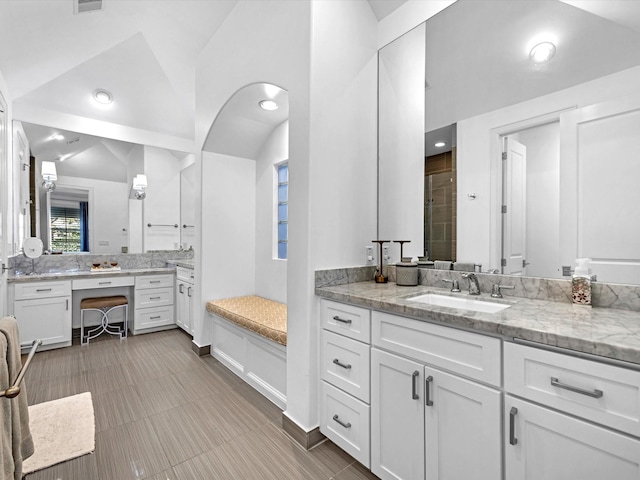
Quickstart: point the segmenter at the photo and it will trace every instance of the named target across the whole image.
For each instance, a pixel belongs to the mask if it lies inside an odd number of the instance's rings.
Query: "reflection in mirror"
[[[21,194],[26,195],[32,205],[34,222],[25,221],[25,236],[38,236],[42,238],[46,249],[51,252],[140,253],[152,250],[171,250],[181,247],[181,228],[173,227],[181,222],[180,201],[190,202],[195,190],[187,187],[181,195],[181,170],[194,162],[193,155],[164,149],[72,132],[50,127],[15,121],[14,130],[24,132],[25,148],[33,158],[33,172],[29,187],[20,186]],[[56,169],[55,189],[48,191],[42,185],[42,162],[52,162]],[[144,200],[137,199],[132,193],[133,178],[139,174],[146,174],[149,183]],[[157,227],[167,224],[172,228]]]
[[[580,2],[580,9],[564,1],[480,1],[459,0],[426,22],[425,131],[430,132],[457,123],[457,259],[482,264],[485,271],[497,268],[505,273],[562,278],[563,266],[572,266],[579,257],[592,257],[592,271],[601,281],[640,284],[640,244],[629,242],[640,228],[631,208],[620,207],[637,202],[636,190],[625,179],[640,176],[640,167],[626,161],[638,147],[636,99],[640,75],[640,50],[627,47],[640,43],[640,18],[611,9],[613,3],[623,9],[634,5],[611,2]],[[557,41],[555,57],[545,63],[533,63],[529,57],[530,45],[543,33],[551,33]],[[608,190],[616,193],[603,202],[598,180],[605,177]],[[387,190],[380,190],[379,204],[394,203]],[[527,148],[519,164],[511,162],[518,156],[517,143]],[[379,124],[395,124],[400,118],[386,118]],[[590,111],[609,112],[609,118],[603,113],[587,118]],[[386,219],[379,215],[379,230],[383,230]],[[596,161],[607,157],[606,170]],[[612,228],[624,233],[612,239]],[[395,42],[379,51],[382,57]],[[403,189],[408,179],[418,175],[405,175]],[[423,206],[420,196],[412,200]],[[603,130],[614,136],[605,139]],[[503,154],[512,160],[502,163]],[[465,35],[450,35],[457,30]],[[380,170],[392,168],[381,164]]]

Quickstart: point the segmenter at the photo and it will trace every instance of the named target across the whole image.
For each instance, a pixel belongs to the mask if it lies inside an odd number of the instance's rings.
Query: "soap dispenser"
[[[587,258],[576,259],[576,266],[572,280],[572,298],[573,304],[587,306],[591,306],[592,291],[591,286],[591,277],[589,269],[589,266],[591,259]]]

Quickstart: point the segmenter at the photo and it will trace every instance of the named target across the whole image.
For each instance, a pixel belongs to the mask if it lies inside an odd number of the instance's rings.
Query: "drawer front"
[[[136,290],[135,295],[135,305],[136,309],[141,308],[153,307],[167,305],[173,305],[174,301],[174,290],[172,286],[168,288],[160,288],[141,290]]]
[[[175,278],[173,274],[163,274],[161,275],[148,275],[136,276],[135,281],[135,285],[136,289],[142,289],[164,287],[172,287],[175,281],[174,278]]]
[[[501,340],[496,338],[455,329],[425,322],[374,311],[372,315],[372,344],[379,347],[458,374],[495,386],[501,386]]]
[[[325,329],[366,343],[370,343],[370,310],[323,299],[321,301],[321,326]]]
[[[126,286],[134,286],[135,277],[131,276],[114,276],[106,277],[99,274],[96,278],[82,279],[72,280],[73,290],[93,289]]]
[[[14,283],[14,300],[23,300],[39,298],[66,296],[71,295],[71,282],[67,280],[65,281],[54,281],[25,283]]]
[[[504,367],[505,371],[505,388],[508,392],[633,435],[640,436],[640,372],[572,356],[512,343],[505,343]]]
[[[323,381],[321,382],[320,429],[323,434],[366,467],[370,468],[370,448],[369,444],[370,428],[370,407],[364,403]]]
[[[195,275],[194,273],[194,269],[178,266],[176,270],[176,275],[178,279],[192,283],[194,282]]]
[[[174,313],[173,306],[166,306],[162,307],[159,307],[143,309],[135,311],[134,330],[137,331],[157,327],[175,324]]]
[[[322,335],[321,357],[322,379],[328,382],[363,401],[369,404],[370,392],[370,345],[323,330]]]

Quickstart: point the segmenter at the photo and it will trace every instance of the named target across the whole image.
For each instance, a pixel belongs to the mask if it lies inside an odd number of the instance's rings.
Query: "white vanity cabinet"
[[[192,322],[193,310],[194,269],[178,266],[176,270],[176,324],[188,333],[193,335],[193,320]]]
[[[45,349],[50,346],[61,347],[71,345],[72,325],[71,294],[71,281],[58,281],[15,283],[13,287],[13,315],[17,318],[20,335],[20,343],[22,348],[28,348],[36,338],[43,341],[41,349]]]
[[[506,478],[510,480],[549,480],[573,478],[588,480],[611,478],[618,480],[638,480],[640,476],[640,371],[625,368],[518,344],[505,343],[504,361],[505,369],[505,454]]]
[[[149,332],[165,329],[175,324],[174,301],[174,288],[175,278],[174,274],[161,274],[157,275],[148,275],[136,276],[134,293],[135,313],[133,331],[134,334]]]
[[[370,466],[370,311],[366,309],[321,299],[321,320],[320,375],[321,379],[320,398],[320,430],[323,434],[365,466]]]
[[[466,478],[494,480],[502,475],[501,390],[490,385],[500,386],[501,368],[501,340],[494,338],[375,311],[372,313],[371,394],[371,471],[383,479],[425,479],[451,480]]]

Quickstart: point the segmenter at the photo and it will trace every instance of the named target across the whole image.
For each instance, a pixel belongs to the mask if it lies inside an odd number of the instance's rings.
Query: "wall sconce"
[[[54,190],[56,186],[54,182],[57,180],[57,175],[55,163],[50,161],[43,161],[41,167],[41,171],[43,179],[42,187],[49,193]]]
[[[146,196],[145,188],[146,189],[148,185],[146,175],[142,174],[137,174],[134,178],[132,184],[132,192],[133,198],[140,200],[144,199]]]

